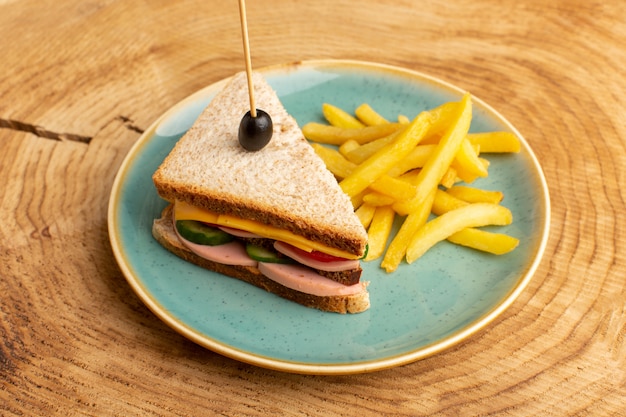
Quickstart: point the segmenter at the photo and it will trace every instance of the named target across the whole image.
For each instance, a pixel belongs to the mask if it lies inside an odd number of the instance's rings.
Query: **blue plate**
[[[290,302],[237,280],[204,270],[180,259],[162,248],[151,236],[151,224],[166,204],[157,195],[150,177],[176,142],[227,80],[223,80],[192,95],[168,111],[147,130],[130,151],[119,170],[111,193],[109,209],[109,233],[115,256],[132,289],[158,317],[182,335],[207,348],[229,357],[263,367],[290,372],[317,374],[348,374],[384,369],[408,363],[449,348],[487,325],[510,305],[529,282],[545,249],[549,225],[549,199],[545,179],[534,154],[515,128],[489,106],[475,98],[471,131],[510,131],[521,137],[522,149],[519,154],[487,156],[491,162],[489,177],[474,183],[482,188],[505,191],[504,205],[511,209],[515,220],[512,225],[499,229],[521,240],[519,247],[507,255],[493,256],[444,242],[438,244],[412,265],[403,264],[395,273],[388,275],[379,266],[379,262],[364,263],[364,279],[370,281],[371,309],[356,315],[325,313]],[[460,100],[463,91],[444,82],[413,71],[373,63],[331,60],[306,62],[261,69],[299,125],[322,120],[321,105],[326,102],[351,110],[365,101],[385,116],[394,120],[400,113],[410,117],[447,101]]]

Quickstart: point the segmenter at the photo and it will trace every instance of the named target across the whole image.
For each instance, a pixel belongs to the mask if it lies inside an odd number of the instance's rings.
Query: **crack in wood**
[[[89,144],[92,139],[92,137],[68,133],[61,133],[53,132],[39,126],[14,120],[0,118],[0,128],[7,128],[13,130],[27,132],[35,135],[39,137],[59,141],[74,141],[82,143]]]
[[[131,130],[140,134],[144,134],[144,130],[134,124],[134,121],[126,116],[121,115],[116,118],[116,119],[121,121],[127,129]]]
[[[0,128],[6,128],[12,130],[25,132],[33,134],[38,137],[59,141],[74,141],[82,143],[89,144],[93,138],[93,137],[67,133],[59,133],[50,131],[42,127],[15,120],[0,118]],[[112,120],[121,121],[125,128],[140,134],[144,134],[144,129],[141,128],[134,124],[134,121],[126,116],[121,115]]]

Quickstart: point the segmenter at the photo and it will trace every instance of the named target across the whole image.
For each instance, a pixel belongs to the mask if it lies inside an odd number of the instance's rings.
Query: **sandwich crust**
[[[272,141],[258,152],[247,152],[238,143],[238,126],[249,105],[245,73],[238,73],[210,103],[186,134],[181,138],[152,177],[159,196],[171,202],[177,199],[210,211],[253,220],[295,233],[313,241],[360,256],[364,253],[367,240],[367,233],[354,213],[350,199],[342,191],[333,175],[329,172],[303,136],[295,120],[287,113],[274,91],[260,74],[254,73],[255,95],[258,107],[271,115],[274,126]]]
[[[340,296],[319,296],[308,294],[288,288],[264,276],[256,267],[225,265],[208,260],[196,255],[185,247],[179,240],[173,227],[170,205],[163,210],[161,218],[153,221],[152,233],[155,239],[166,249],[184,260],[209,270],[241,280],[264,290],[307,307],[314,308],[324,311],[344,314],[349,313],[361,313],[370,307],[369,294],[365,288],[362,292],[354,295]]]

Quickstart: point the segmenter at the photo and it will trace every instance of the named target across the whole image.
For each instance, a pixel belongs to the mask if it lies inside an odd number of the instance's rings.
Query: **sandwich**
[[[254,93],[258,107],[271,115],[274,132],[268,145],[256,152],[247,151],[238,143],[238,127],[249,106],[246,74],[242,72],[232,77],[221,92],[216,95],[187,132],[180,139],[153,175],[153,182],[160,197],[169,202],[158,219],[153,222],[152,235],[163,247],[183,259],[206,269],[241,280],[304,306],[335,313],[357,313],[367,310],[370,305],[366,282],[361,281],[362,271],[359,260],[364,257],[367,246],[367,233],[354,212],[350,199],[340,188],[335,178],[305,139],[294,118],[289,115],[273,89],[260,73],[253,73]]]

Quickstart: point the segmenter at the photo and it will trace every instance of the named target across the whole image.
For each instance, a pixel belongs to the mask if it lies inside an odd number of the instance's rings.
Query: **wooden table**
[[[543,166],[551,194],[552,210],[551,232],[545,256],[528,287],[504,314],[482,331],[450,350],[408,365],[375,373],[345,376],[310,376],[267,370],[228,359],[188,341],[158,320],[130,289],[114,259],[107,231],[107,204],[114,176],[126,153],[141,134],[164,111],[196,90],[243,69],[237,4],[233,1],[63,1],[0,0],[0,125],[0,415],[265,415],[282,413],[292,415],[616,415],[626,412],[626,194],[626,140],[626,23],[622,1],[467,0],[437,1],[251,1],[247,7],[254,67],[311,59],[336,58],[374,61],[418,70],[465,88],[497,109],[523,133]]]

